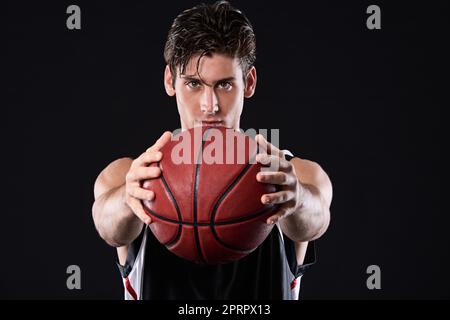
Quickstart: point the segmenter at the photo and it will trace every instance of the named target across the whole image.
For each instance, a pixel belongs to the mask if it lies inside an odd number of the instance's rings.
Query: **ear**
[[[175,90],[172,85],[172,77],[170,69],[168,65],[166,65],[164,76],[164,84],[166,92],[169,96],[174,96],[175,94]]]
[[[255,91],[256,87],[257,78],[256,69],[253,65],[250,70],[248,72],[246,78],[246,86],[244,91],[244,95],[247,99],[248,98],[252,97]]]

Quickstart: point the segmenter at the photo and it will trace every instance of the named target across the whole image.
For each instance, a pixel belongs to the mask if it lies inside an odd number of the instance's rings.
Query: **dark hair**
[[[218,1],[213,4],[201,4],[184,11],[176,17],[169,31],[164,51],[164,58],[169,67],[172,74],[172,85],[175,86],[175,80],[177,76],[177,69],[180,68],[180,74],[184,74],[187,64],[194,55],[200,55],[197,64],[197,74],[200,60],[204,55],[209,56],[213,53],[224,54],[232,58],[238,58],[241,67],[243,71],[244,83],[246,80],[246,76],[249,70],[254,64],[256,57],[256,41],[254,32],[251,23],[241,11],[231,6],[228,1]]]

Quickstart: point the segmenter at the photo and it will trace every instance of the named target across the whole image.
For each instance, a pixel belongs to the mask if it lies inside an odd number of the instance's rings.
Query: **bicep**
[[[99,198],[102,195],[107,192],[124,184],[125,182],[126,175],[130,168],[133,161],[131,158],[121,158],[114,161],[107,166],[98,176],[95,182],[94,187],[94,195],[95,199]]]
[[[114,161],[107,166],[98,176],[95,182],[94,187],[94,196],[96,200],[102,195],[108,192],[113,189],[118,187],[124,184],[125,182],[126,175],[130,167],[133,160],[130,158],[122,158]],[[120,265],[124,265],[126,260],[128,250],[128,246],[126,244],[125,246],[117,247],[117,252]]]

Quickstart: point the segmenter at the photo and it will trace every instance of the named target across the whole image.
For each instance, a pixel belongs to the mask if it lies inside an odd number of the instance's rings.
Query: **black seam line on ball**
[[[247,216],[226,221],[221,222],[217,222],[213,224],[209,223],[198,223],[186,222],[184,221],[182,222],[175,220],[167,218],[151,210],[147,209],[145,210],[148,212],[152,215],[160,219],[161,220],[177,225],[181,225],[206,227],[210,227],[228,225],[247,221],[259,216],[274,208],[277,205],[270,205],[257,212]]]
[[[167,183],[161,169],[161,175],[160,177],[163,183],[164,187],[169,194],[172,202],[174,205],[176,209],[179,221],[182,223],[182,216],[178,205],[176,199]],[[177,242],[181,236],[182,228],[182,224],[179,224],[177,234],[174,239],[164,245],[169,246]],[[159,164],[158,162],[158,166],[159,168]]]
[[[247,250],[240,248],[238,248],[226,243],[221,239],[219,237],[214,227],[216,226],[212,225],[211,226],[211,230],[214,236],[218,242],[229,249],[240,252],[247,253],[251,252],[253,250]],[[259,216],[273,208],[273,206],[269,206],[271,207],[267,207],[257,213],[252,215],[252,218]]]
[[[198,183],[200,168],[200,164],[202,160],[203,150],[206,139],[210,128],[207,128],[203,134],[202,137],[202,142],[201,147],[198,154],[196,166],[195,170],[194,189],[194,208],[193,212],[194,218],[194,232],[197,249],[200,259],[203,263],[207,263],[203,255],[200,244],[198,231],[197,220],[197,208],[198,202],[197,204],[198,194]],[[194,144],[195,146],[195,141]]]
[[[210,225],[213,226],[214,224],[216,212],[218,208],[218,207],[224,199],[246,172],[248,171],[252,164],[253,160],[256,156],[257,155],[253,155],[250,161],[238,175],[228,187],[222,194],[220,198],[218,199],[213,207],[213,210],[211,216]]]
[[[216,202],[214,206],[212,211],[210,225],[211,231],[216,240],[217,241],[224,246],[230,249],[243,252],[249,252],[246,250],[240,249],[226,243],[221,239],[219,237],[215,229],[214,223],[217,210],[219,206],[225,198],[234,187],[237,183],[242,177],[249,169],[252,165],[253,161],[256,157],[257,149],[256,149],[249,162],[234,180],[227,189]],[[252,217],[258,216],[266,212],[268,209],[267,207],[262,210],[252,215]],[[247,220],[248,216],[246,218],[244,221]]]

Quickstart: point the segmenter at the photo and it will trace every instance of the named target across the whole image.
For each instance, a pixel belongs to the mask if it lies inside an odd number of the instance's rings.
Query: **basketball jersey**
[[[299,296],[300,281],[304,272],[316,259],[314,241],[309,242],[303,265],[299,266],[297,262],[294,242],[283,234],[280,225],[276,223],[269,235],[254,251],[240,260],[220,265],[201,265],[178,257],[158,241],[148,226],[144,225],[141,233],[129,246],[125,266],[117,263],[123,280],[125,295],[125,300],[207,300],[244,299],[298,300]]]

